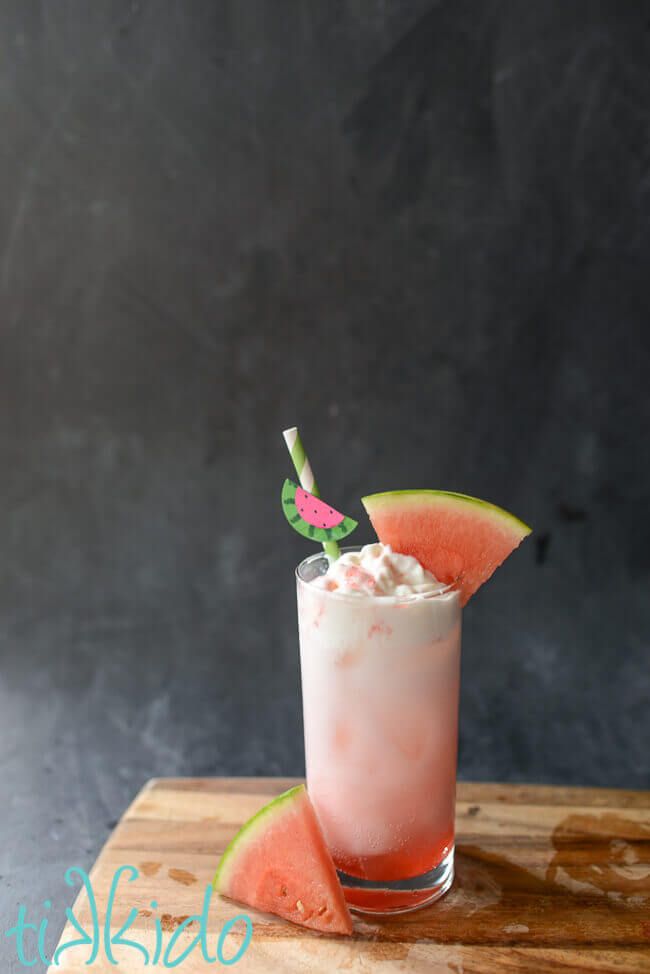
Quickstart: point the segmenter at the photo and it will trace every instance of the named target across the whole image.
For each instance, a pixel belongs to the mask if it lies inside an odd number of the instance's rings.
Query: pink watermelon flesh
[[[340,524],[344,519],[345,515],[337,511],[321,500],[301,487],[297,487],[295,497],[296,508],[303,519],[312,526],[320,528],[332,528]]]
[[[429,490],[406,490],[369,495],[361,499],[380,541],[391,546],[395,551],[413,556],[441,582],[457,585],[461,595],[461,604],[465,605],[475,593],[530,532],[530,528],[510,513],[485,501],[457,493]]]
[[[214,881],[215,888],[223,895],[263,911],[275,914],[294,923],[326,933],[351,934],[353,929],[351,918],[338,877],[304,784],[283,794],[262,809],[237,834],[224,853]]]

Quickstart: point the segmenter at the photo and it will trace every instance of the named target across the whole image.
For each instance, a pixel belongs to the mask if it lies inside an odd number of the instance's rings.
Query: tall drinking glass
[[[301,562],[296,571],[307,779],[308,789],[351,907],[363,912],[382,913],[406,912],[432,902],[447,891],[453,882],[454,828],[461,631],[461,610],[458,592],[452,586],[430,594],[406,597],[365,597],[329,591],[309,583],[327,570],[328,561],[319,553]]]

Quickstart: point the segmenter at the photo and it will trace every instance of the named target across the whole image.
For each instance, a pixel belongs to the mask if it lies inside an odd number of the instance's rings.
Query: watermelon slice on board
[[[225,850],[213,882],[215,889],[223,895],[263,911],[272,913],[303,926],[326,933],[352,934],[352,921],[336,871],[319,824],[304,785],[299,785],[282,794],[265,806],[242,827]]]
[[[400,553],[412,555],[441,582],[458,585],[463,606],[531,531],[530,527],[508,512],[486,501],[458,493],[435,490],[404,490],[372,494],[361,499],[380,541]]]

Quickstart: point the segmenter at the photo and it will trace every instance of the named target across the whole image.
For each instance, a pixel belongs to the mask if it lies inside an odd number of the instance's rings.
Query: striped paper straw
[[[320,497],[320,492],[314,477],[311,466],[306,454],[297,428],[293,427],[283,431],[283,436],[295,468],[301,487],[316,497]],[[323,542],[324,551],[332,560],[336,560],[340,554],[338,543],[334,541]]]

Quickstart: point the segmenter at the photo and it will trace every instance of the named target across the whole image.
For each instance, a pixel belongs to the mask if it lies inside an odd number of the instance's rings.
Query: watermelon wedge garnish
[[[225,850],[214,879],[214,888],[223,895],[263,911],[275,914],[294,923],[326,933],[351,934],[353,929],[351,918],[337,874],[320,826],[304,785],[299,785],[282,794],[265,806],[242,827]]]
[[[284,483],[282,491],[282,501],[285,517],[296,531],[307,538],[323,542],[338,541],[347,536],[358,526],[358,522],[338,511],[311,493],[287,479]]]
[[[434,490],[405,490],[372,494],[361,499],[380,541],[390,546],[397,552],[413,556],[440,581],[449,584],[455,583],[461,594],[461,604],[465,605],[475,593],[530,532],[531,528],[510,513],[486,501],[458,493]]]

